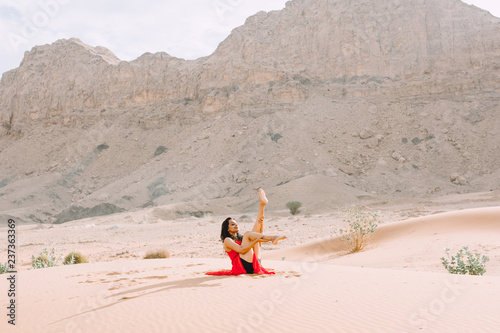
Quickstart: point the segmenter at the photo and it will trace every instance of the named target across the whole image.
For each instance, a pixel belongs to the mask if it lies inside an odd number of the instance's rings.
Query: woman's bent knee
[[[251,231],[247,231],[243,234],[243,238],[245,238],[251,241],[253,241],[259,234],[255,232]]]

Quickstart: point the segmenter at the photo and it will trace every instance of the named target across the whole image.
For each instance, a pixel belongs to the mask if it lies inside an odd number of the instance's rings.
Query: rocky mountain
[[[212,55],[189,62],[164,53],[146,54],[131,62],[122,61],[102,47],[92,47],[77,39],[60,40],[50,45],[38,46],[27,52],[19,68],[3,74],[0,87],[0,214],[14,216],[26,222],[62,222],[73,218],[148,207],[162,207],[163,217],[252,211],[257,187],[264,187],[274,200],[270,209],[281,210],[288,200],[302,200],[306,214],[334,209],[338,205],[369,200],[389,200],[396,197],[428,196],[498,189],[500,178],[500,19],[458,0],[359,0],[293,0],[282,11],[261,12],[249,18],[244,25],[235,29]]]

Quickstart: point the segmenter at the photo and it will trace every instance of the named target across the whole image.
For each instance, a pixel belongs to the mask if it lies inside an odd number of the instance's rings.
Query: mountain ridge
[[[197,201],[205,211],[208,202],[223,208],[222,200],[239,212],[252,206],[241,198],[264,186],[284,203],[295,195],[284,184],[331,188],[355,188],[358,195],[342,197],[331,190],[332,198],[311,198],[305,204],[311,214],[348,201],[377,200],[382,197],[427,196],[497,189],[500,158],[494,154],[500,140],[500,40],[500,19],[456,0],[426,1],[422,0],[400,1],[293,0],[281,11],[257,13],[236,29],[223,41],[212,55],[194,60],[179,59],[164,53],[146,53],[131,62],[120,61],[111,51],[72,39],[34,48],[16,70],[5,73],[0,84],[0,142],[1,166],[0,193],[4,214],[19,214],[26,220],[50,222],[72,205],[93,207],[105,202],[127,210]]]

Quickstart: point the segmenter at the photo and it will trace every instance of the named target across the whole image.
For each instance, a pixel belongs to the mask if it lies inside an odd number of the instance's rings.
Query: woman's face
[[[236,234],[239,230],[238,225],[234,219],[230,219],[232,220],[229,220],[228,230],[230,234]]]

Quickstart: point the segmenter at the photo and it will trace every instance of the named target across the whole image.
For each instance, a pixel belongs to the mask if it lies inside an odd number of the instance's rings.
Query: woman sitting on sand
[[[251,274],[274,274],[261,266],[260,251],[260,243],[267,242],[272,242],[276,245],[279,240],[287,238],[283,236],[267,236],[262,234],[264,217],[264,208],[268,201],[263,190],[259,189],[259,213],[252,232],[245,232],[243,236],[240,235],[238,225],[235,220],[229,217],[222,223],[221,230],[221,240],[224,245],[224,249],[229,256],[232,262],[232,270],[227,270],[205,273],[208,275],[228,275]]]

